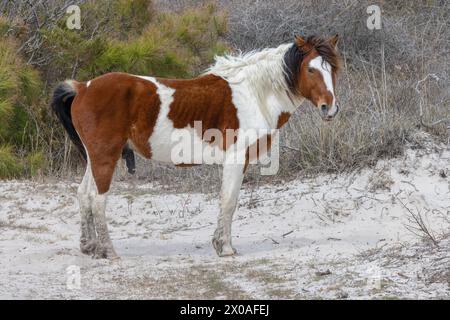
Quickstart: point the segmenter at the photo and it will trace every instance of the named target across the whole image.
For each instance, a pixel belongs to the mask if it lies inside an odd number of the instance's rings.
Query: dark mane
[[[330,64],[335,73],[340,67],[340,56],[336,50],[325,38],[317,36],[311,36],[306,39],[306,43],[301,48],[294,42],[284,55],[284,72],[286,81],[290,89],[294,92],[298,92],[298,80],[301,64],[305,56],[309,54],[311,50],[315,49],[320,56],[327,62]]]
[[[304,57],[304,53],[294,42],[286,52],[284,56],[284,76],[290,90],[295,93],[298,93],[298,80],[300,69],[301,63]]]

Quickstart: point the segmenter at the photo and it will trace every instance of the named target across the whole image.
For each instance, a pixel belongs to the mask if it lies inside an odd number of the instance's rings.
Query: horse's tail
[[[77,93],[77,82],[73,80],[66,80],[58,85],[54,91],[51,106],[70,138],[80,152],[85,161],[87,161],[86,151],[80,138],[73,125],[71,114],[71,109],[72,103]],[[135,158],[133,150],[126,144],[123,149],[122,154],[122,158],[125,159],[128,171],[131,175],[135,173]]]
[[[76,82],[72,80],[66,80],[58,85],[54,91],[53,96],[51,103],[51,106],[53,110],[68,134],[70,139],[78,149],[85,160],[87,161],[86,151],[78,134],[75,129],[73,125],[71,113],[71,109],[72,103],[77,93],[77,89]]]

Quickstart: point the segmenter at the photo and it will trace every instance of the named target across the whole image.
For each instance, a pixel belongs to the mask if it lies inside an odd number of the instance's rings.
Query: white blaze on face
[[[311,68],[313,68],[319,71],[322,75],[325,84],[328,91],[332,94],[333,98],[332,106],[328,112],[328,115],[334,116],[337,111],[336,103],[335,99],[333,83],[331,74],[332,70],[331,66],[328,62],[324,61],[322,57],[318,56],[310,61],[309,66]]]

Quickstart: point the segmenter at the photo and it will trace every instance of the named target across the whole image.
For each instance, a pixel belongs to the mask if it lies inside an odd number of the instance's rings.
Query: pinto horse
[[[223,161],[220,214],[212,242],[218,256],[230,256],[236,253],[231,241],[231,224],[244,174],[249,162],[248,148],[251,142],[238,144],[240,129],[276,129],[285,124],[291,114],[307,99],[318,108],[324,120],[332,120],[339,110],[334,91],[340,60],[336,47],[338,37],[325,38],[314,36],[307,38],[296,36],[293,43],[283,44],[277,47],[235,56],[216,57],[216,63],[200,76],[193,79],[181,80],[131,75],[123,73],[109,73],[86,82],[67,80],[59,85],[54,92],[52,107],[71,139],[87,160],[86,172],[78,189],[81,218],[81,230],[80,247],[82,252],[97,258],[118,258],[109,236],[105,215],[106,199],[116,165],[121,156],[126,159],[129,171],[134,171],[134,155],[132,149],[145,158],[172,163],[171,151],[173,134],[181,130],[194,128],[194,122],[201,122],[203,129],[192,132],[202,143],[218,150],[228,159],[232,157],[241,161],[229,162]],[[217,129],[222,135],[218,140],[205,138],[204,134],[207,129]],[[231,140],[224,136],[227,129],[239,132]],[[193,162],[174,163],[182,165],[197,164]],[[232,145],[240,145],[237,149]]]

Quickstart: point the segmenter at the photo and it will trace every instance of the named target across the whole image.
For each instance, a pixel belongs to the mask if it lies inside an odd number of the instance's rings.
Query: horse
[[[250,158],[248,150],[252,141],[242,143],[239,133],[241,129],[279,129],[286,123],[291,115],[306,99],[318,108],[323,120],[330,122],[340,110],[335,93],[336,78],[340,65],[340,56],[337,49],[338,36],[326,37],[316,36],[304,37],[296,35],[291,43],[248,53],[216,57],[214,64],[198,77],[190,79],[171,79],[112,72],[84,82],[67,80],[59,84],[54,91],[51,106],[72,141],[86,158],[86,171],[78,190],[81,219],[80,249],[82,253],[98,258],[119,259],[109,236],[105,215],[106,200],[116,165],[121,156],[126,160],[129,171],[134,172],[134,152],[147,159],[152,159],[182,166],[198,164],[193,161],[173,162],[171,154],[173,135],[184,130],[188,130],[203,144],[223,154],[223,175],[220,194],[220,209],[217,221],[217,227],[212,238],[212,244],[218,256],[232,256],[237,252],[232,245],[231,233],[232,219],[237,206],[238,196]],[[206,133],[210,128],[220,133],[217,139],[206,138]],[[237,133],[230,139],[225,133],[230,130]],[[193,129],[198,121],[203,127],[199,130]]]

